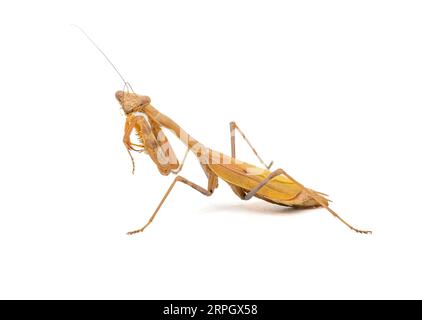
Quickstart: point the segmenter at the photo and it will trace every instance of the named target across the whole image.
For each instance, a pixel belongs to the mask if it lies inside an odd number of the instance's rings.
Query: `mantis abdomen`
[[[226,156],[219,153],[218,157],[226,160],[219,163],[212,163],[208,164],[211,170],[220,178],[229,184],[235,192],[242,198],[242,194],[246,194],[255,188],[271,174],[271,171],[257,167],[253,165]],[[270,202],[285,206],[300,207],[317,207],[322,205],[307,193],[298,185],[283,175],[280,175],[273,178],[261,188],[257,192],[254,196]],[[328,206],[328,200],[320,195],[318,199]],[[215,158],[216,152],[213,152]]]

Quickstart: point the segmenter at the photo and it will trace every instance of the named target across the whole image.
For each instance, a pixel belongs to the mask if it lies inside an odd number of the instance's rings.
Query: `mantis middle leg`
[[[214,174],[210,174],[208,178],[208,185],[207,189],[204,188],[195,183],[192,182],[185,178],[181,176],[177,176],[172,183],[166,192],[159,204],[147,223],[141,228],[127,233],[131,235],[141,232],[143,232],[146,227],[151,224],[155,217],[158,212],[172,190],[177,182],[181,182],[189,186],[203,194],[207,196],[211,196],[214,190],[217,186],[218,181],[218,177]]]

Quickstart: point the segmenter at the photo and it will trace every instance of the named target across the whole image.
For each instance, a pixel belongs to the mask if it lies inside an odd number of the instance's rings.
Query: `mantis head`
[[[133,112],[142,112],[143,107],[151,102],[151,100],[148,96],[144,96],[133,93],[122,91],[117,91],[115,94],[116,98],[119,102],[121,106],[126,114],[129,114]]]
[[[129,114],[133,112],[142,112],[143,107],[149,104],[151,100],[148,96],[144,96],[135,94],[130,84],[125,79],[115,65],[111,61],[108,57],[101,49],[85,31],[80,27],[76,25],[72,25],[79,29],[87,38],[98,50],[105,58],[108,62],[113,68],[124,83],[124,89],[116,92],[115,95],[121,106],[126,114]],[[128,91],[124,91],[126,87]],[[131,91],[133,92],[129,92],[129,88]]]

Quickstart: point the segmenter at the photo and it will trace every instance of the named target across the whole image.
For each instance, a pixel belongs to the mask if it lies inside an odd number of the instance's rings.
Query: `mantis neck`
[[[191,136],[175,122],[170,118],[157,110],[151,105],[149,104],[144,107],[143,111],[150,117],[160,124],[162,126],[170,130],[177,136],[180,141],[184,144],[198,157],[204,154],[207,149],[206,147]]]

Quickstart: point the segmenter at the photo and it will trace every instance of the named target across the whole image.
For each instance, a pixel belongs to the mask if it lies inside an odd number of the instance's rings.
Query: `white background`
[[[1,164],[0,169],[0,298],[223,298],[422,298],[421,255],[421,138],[422,76],[422,5],[420,1],[365,1],[35,1],[1,2],[0,11]],[[132,177],[130,160],[122,143],[124,120],[113,93],[124,85],[101,55],[71,23],[79,24],[98,42],[139,94],[148,94],[157,108],[180,123],[194,137],[214,149],[229,153],[229,122],[235,119],[266,161],[271,160],[308,186],[329,193],[335,209],[355,226],[374,230],[372,237],[353,233],[324,210],[293,211],[254,199],[248,202],[240,201],[223,182],[210,199],[183,185],[177,185],[152,225],[144,233],[129,238],[125,232],[144,225],[174,177],[162,177],[146,155],[136,156],[137,172]],[[195,159],[190,155],[182,175],[204,186],[207,182]],[[238,159],[258,163],[239,138]],[[180,158],[184,152],[178,140],[172,140]]]

